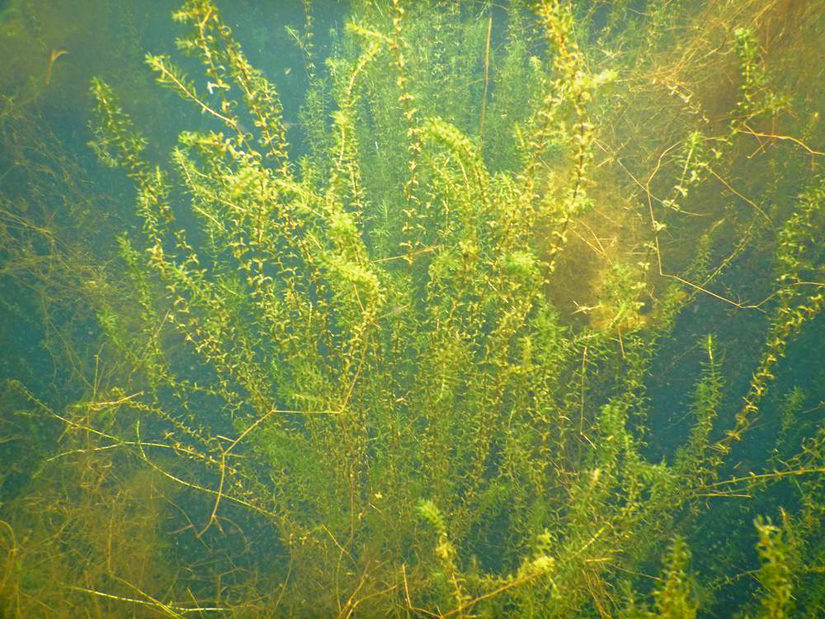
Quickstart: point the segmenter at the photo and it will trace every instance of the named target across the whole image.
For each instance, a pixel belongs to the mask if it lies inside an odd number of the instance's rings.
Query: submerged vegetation
[[[0,186],[4,336],[30,330],[3,363],[0,522],[0,603],[5,616],[72,615],[405,616],[815,616],[825,613],[825,370],[819,360],[825,302],[825,135],[819,119],[825,88],[817,58],[825,8],[816,2],[560,2],[350,1],[344,26],[321,38],[323,3],[304,0],[304,25],[279,29],[277,45],[297,45],[303,66],[303,101],[291,110],[275,81],[253,66],[215,2],[187,0],[174,12],[180,55],[146,55],[156,82],[179,97],[164,104],[164,114],[181,119],[172,152],[133,99],[101,78],[93,79],[92,149],[111,174],[69,149],[36,114],[37,95],[5,100],[0,123],[10,184]],[[50,62],[44,88],[60,78]],[[116,206],[136,194],[132,214]]]

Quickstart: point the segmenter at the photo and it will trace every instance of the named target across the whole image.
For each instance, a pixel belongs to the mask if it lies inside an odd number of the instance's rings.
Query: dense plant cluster
[[[10,379],[2,392],[6,431],[29,433],[40,418],[59,421],[59,436],[41,429],[30,459],[36,473],[2,509],[0,599],[12,616],[61,606],[107,613],[353,616],[568,616],[689,617],[704,611],[772,616],[825,612],[822,392],[805,352],[822,334],[825,217],[816,85],[779,78],[825,10],[745,1],[701,3],[701,15],[667,2],[517,3],[352,0],[344,29],[333,35],[325,58],[317,46],[317,7],[306,0],[304,31],[288,30],[303,54],[306,90],[295,128],[275,83],[254,67],[212,0],[186,0],[173,16],[186,29],[177,46],[184,56],[146,55],[155,79],[200,114],[165,157],[133,123],[131,102],[95,77],[92,149],[101,161],[129,177],[136,193],[136,215],[83,254],[60,235],[93,237],[87,210],[68,208],[67,221],[44,224],[11,193],[2,201],[3,278],[39,291],[51,354],[66,376],[48,385]],[[17,145],[24,125],[8,106],[5,141]],[[37,585],[50,574],[61,574],[56,592]],[[56,298],[78,315],[54,318]],[[57,171],[74,164],[46,158]]]

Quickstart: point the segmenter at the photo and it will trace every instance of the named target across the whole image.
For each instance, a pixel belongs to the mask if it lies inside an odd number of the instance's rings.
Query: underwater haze
[[[0,577],[0,617],[669,617],[825,617],[825,149],[825,2],[814,0],[5,0],[0,2]]]

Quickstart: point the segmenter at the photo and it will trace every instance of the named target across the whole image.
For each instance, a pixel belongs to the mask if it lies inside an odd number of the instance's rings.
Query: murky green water
[[[494,2],[415,0],[177,2],[9,0],[0,4],[0,525],[0,615],[13,616],[781,617],[825,615],[825,372],[820,353],[825,302],[825,132],[822,125],[824,4],[812,1]]]

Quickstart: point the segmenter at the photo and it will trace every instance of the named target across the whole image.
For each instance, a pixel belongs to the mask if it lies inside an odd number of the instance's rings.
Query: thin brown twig
[[[773,226],[773,222],[769,215],[757,204],[732,187],[727,181],[718,174],[709,166],[707,168],[710,173],[731,192],[752,207],[759,213]]]
[[[743,126],[748,130],[741,133],[752,135],[755,137],[761,137],[778,140],[789,141],[793,142],[805,150],[810,154],[814,156],[825,156],[825,152],[818,151],[810,147],[802,141],[792,136],[758,132],[752,129],[747,123],[743,123]]]

